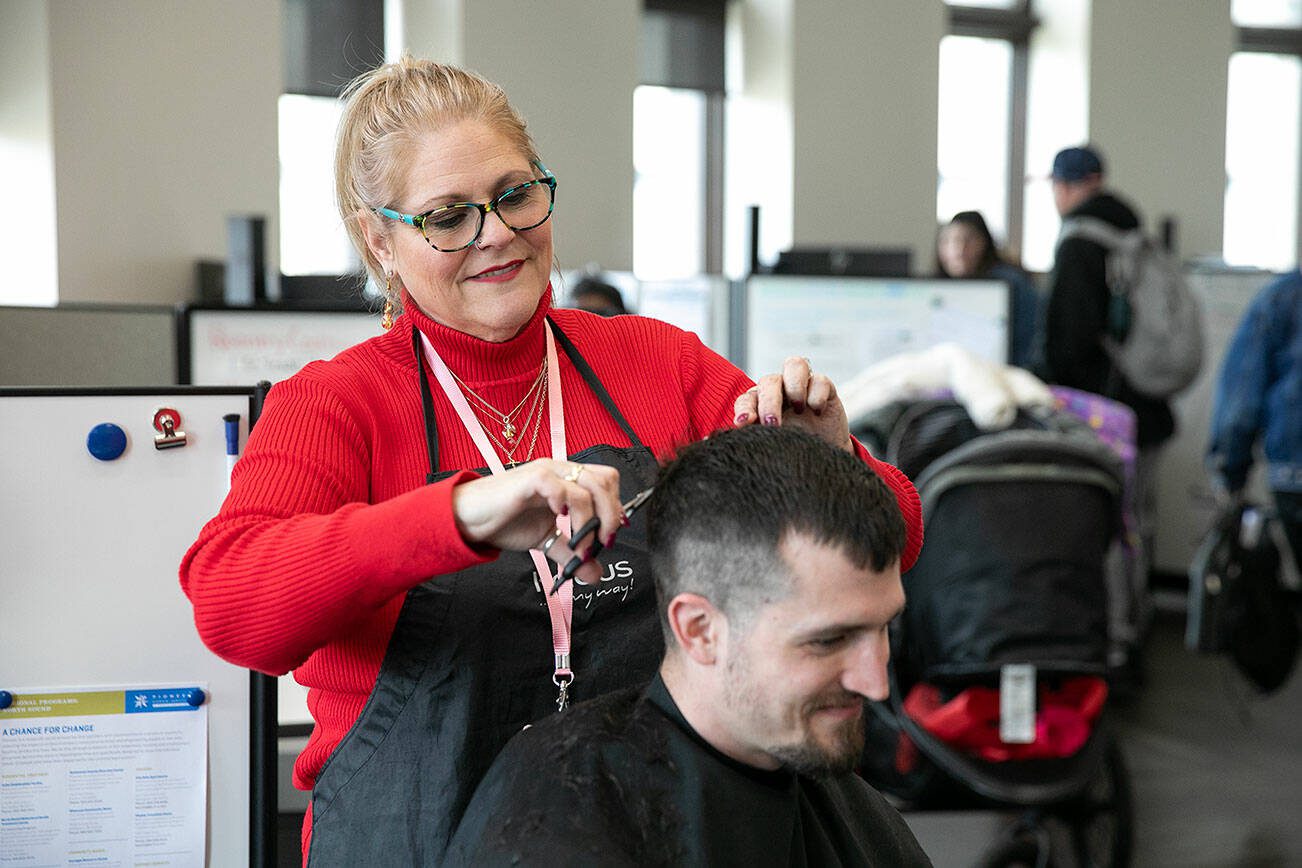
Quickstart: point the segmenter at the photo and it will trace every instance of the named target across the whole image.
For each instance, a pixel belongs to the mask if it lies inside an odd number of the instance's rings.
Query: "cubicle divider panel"
[[[53,307],[0,307],[0,387],[81,386],[146,387],[174,383],[176,364],[176,339],[173,309],[167,306],[66,304]]]

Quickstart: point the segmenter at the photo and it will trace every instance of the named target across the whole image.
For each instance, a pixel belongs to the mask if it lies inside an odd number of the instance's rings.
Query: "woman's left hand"
[[[854,449],[844,408],[837,394],[836,387],[826,375],[814,373],[807,358],[794,356],[785,359],[781,372],[760,377],[756,385],[739,396],[734,405],[735,428],[755,423],[772,426],[787,425],[805,430],[818,436],[833,445],[853,453]]]

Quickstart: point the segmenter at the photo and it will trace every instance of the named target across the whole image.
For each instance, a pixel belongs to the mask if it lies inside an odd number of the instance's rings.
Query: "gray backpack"
[[[1167,398],[1190,385],[1201,369],[1204,344],[1200,304],[1189,289],[1176,259],[1145,236],[1141,229],[1121,230],[1104,221],[1084,216],[1064,221],[1058,242],[1073,236],[1094,242],[1105,248],[1108,285],[1111,293],[1107,331],[1102,341],[1117,370],[1138,393],[1155,398]]]

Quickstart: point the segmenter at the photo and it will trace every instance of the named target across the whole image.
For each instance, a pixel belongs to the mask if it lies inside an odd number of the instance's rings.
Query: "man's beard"
[[[831,733],[832,742],[825,745],[816,740],[813,727],[815,715],[819,709],[863,703],[863,697],[839,690],[835,694],[821,696],[805,703],[800,712],[805,732],[805,740],[792,744],[780,745],[766,744],[759,746],[784,767],[798,774],[814,777],[825,777],[852,771],[860,764],[865,742],[865,727],[862,710],[857,717],[840,723]],[[763,690],[751,681],[749,662],[739,655],[727,663],[728,693],[724,701],[737,713],[752,716],[752,721],[765,707]]]
[[[865,730],[863,713],[833,730],[832,744],[825,744],[815,740],[812,736],[801,744],[778,746],[770,749],[769,753],[785,767],[798,774],[813,777],[825,777],[852,772],[860,762],[865,742]]]

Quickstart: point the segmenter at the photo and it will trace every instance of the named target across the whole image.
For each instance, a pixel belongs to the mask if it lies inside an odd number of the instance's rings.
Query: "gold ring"
[[[550,547],[558,541],[562,535],[562,531],[559,528],[550,534],[543,544],[539,547],[544,556],[548,554]]]
[[[565,481],[573,483],[577,483],[584,469],[584,465],[580,464],[576,464],[570,472],[564,478]]]

